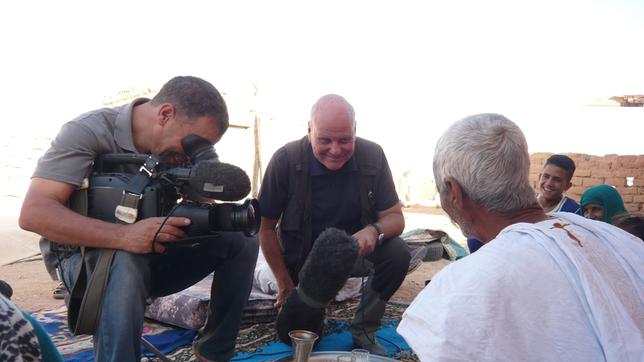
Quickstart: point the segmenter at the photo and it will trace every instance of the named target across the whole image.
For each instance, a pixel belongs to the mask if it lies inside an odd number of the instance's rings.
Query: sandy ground
[[[45,269],[43,262],[39,257],[35,257],[10,264],[0,266],[0,279],[4,280],[10,284],[15,292],[11,300],[25,310],[30,311],[53,308],[64,304],[61,300],[53,299],[52,292],[58,283],[51,280]],[[464,239],[457,229],[451,224],[441,209],[432,207],[413,207],[405,209],[406,223],[406,230],[412,230],[418,228],[440,229],[445,231],[458,242],[464,243]],[[413,272],[408,275],[398,292],[393,296],[392,300],[407,303],[411,302],[421,289],[425,286],[425,282],[433,277],[433,275],[450,262],[446,260],[441,260],[434,262],[426,262]],[[14,229],[13,236],[20,238],[27,238],[25,244],[31,245],[36,238],[33,234],[24,233]],[[2,235],[7,235],[6,228]]]
[[[21,262],[9,265],[0,266],[0,277],[12,286],[14,293],[11,299],[18,306],[27,311],[34,311],[42,309],[50,309],[62,305],[64,301],[54,299],[52,296],[53,289],[59,284],[50,278],[41,259],[33,261]]]
[[[19,259],[40,253],[38,246],[39,235],[22,230],[18,226],[18,217],[22,199],[18,197],[0,196],[0,265],[4,265]],[[0,270],[0,279],[2,279],[2,273]]]

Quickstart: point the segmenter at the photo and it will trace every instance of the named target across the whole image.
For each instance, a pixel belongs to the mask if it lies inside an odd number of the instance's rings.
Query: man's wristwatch
[[[384,239],[384,233],[378,222],[374,222],[376,223],[369,224],[377,231],[378,237],[376,243],[377,245],[381,245],[383,243]]]

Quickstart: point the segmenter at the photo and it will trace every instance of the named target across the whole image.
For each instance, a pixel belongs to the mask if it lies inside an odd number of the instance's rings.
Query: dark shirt
[[[328,227],[334,227],[344,230],[351,235],[360,229],[360,223],[361,209],[359,189],[360,175],[353,157],[338,171],[330,171],[314,157],[311,146],[308,148],[308,157],[311,177],[312,199],[312,240],[316,239],[318,235]]]
[[[311,146],[309,144],[308,153],[309,172],[311,176],[312,208],[312,241],[327,227],[334,227],[344,230],[350,234],[357,232],[362,226],[360,222],[360,174],[353,156],[339,171],[330,171],[314,157]],[[288,161],[286,150],[283,146],[274,155],[267,168],[260,192],[258,197],[263,216],[269,219],[278,220],[287,206],[289,180]],[[392,207],[399,201],[395,189],[391,172],[385,159],[383,163],[383,172],[377,176],[380,180],[374,193],[376,198],[376,211],[382,211]]]

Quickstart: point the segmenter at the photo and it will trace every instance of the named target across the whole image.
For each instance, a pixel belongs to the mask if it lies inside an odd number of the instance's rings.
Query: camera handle
[[[211,234],[213,235],[192,236],[167,242],[160,242],[166,248],[166,252],[171,252],[176,250],[193,249],[201,247],[203,243],[208,241],[214,237],[217,237],[217,234]]]
[[[155,170],[156,166],[160,163],[159,159],[153,155],[149,155],[139,170],[139,173],[134,176],[128,183],[123,191],[120,203],[115,209],[115,217],[124,223],[130,224],[135,222],[138,216],[138,211],[139,203],[142,198],[143,192]]]

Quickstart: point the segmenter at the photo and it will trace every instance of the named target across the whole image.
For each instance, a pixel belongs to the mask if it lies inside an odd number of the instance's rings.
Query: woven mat
[[[67,310],[64,305],[52,310],[45,310],[31,313],[34,318],[41,324],[48,334],[65,360],[71,362],[86,362],[93,361],[93,348],[92,337],[87,335],[77,336],[72,335],[67,326]],[[196,332],[192,330],[183,329],[146,320],[143,331],[145,338],[157,348],[164,353],[170,353],[191,344]],[[144,349],[143,353],[148,353]]]
[[[236,342],[236,348],[237,354],[232,361],[245,361],[260,360],[269,361],[278,358],[272,357],[257,357],[264,356],[261,352],[266,346],[279,344],[273,323],[262,323],[251,325],[242,326]],[[328,337],[337,333],[346,332],[347,322],[352,320],[358,305],[358,299],[337,303],[331,303],[327,309],[327,319],[324,331],[324,336]],[[407,305],[400,303],[391,302],[387,304],[385,315],[383,319],[383,326],[389,326],[388,330],[395,329]],[[167,356],[174,361],[180,362],[195,361],[190,345],[175,351]],[[398,345],[403,345],[407,348],[399,348],[392,358],[405,362],[415,362],[419,361],[404,342],[396,341]],[[156,362],[161,360],[156,358],[145,358],[141,361]],[[384,344],[382,338],[378,336],[379,341]],[[259,356],[252,356],[255,352]]]
[[[278,341],[273,323],[243,324],[236,342],[236,355],[233,361],[268,361],[290,355],[290,347]],[[91,336],[72,336],[66,326],[66,308],[63,306],[54,310],[33,313],[34,317],[44,326],[66,361],[93,361]],[[174,361],[180,362],[195,361],[190,344],[196,332],[154,322],[147,320],[143,331],[147,339]],[[331,303],[327,309],[327,319],[323,333],[325,337],[316,350],[337,351],[352,349],[347,329],[347,323],[352,320],[358,305],[358,298],[344,302]],[[393,357],[402,361],[419,361],[395,330],[407,305],[390,301],[387,305],[382,327],[377,334],[378,341],[394,353]],[[141,361],[161,361],[148,353]],[[271,348],[282,354],[274,356],[264,353]]]

